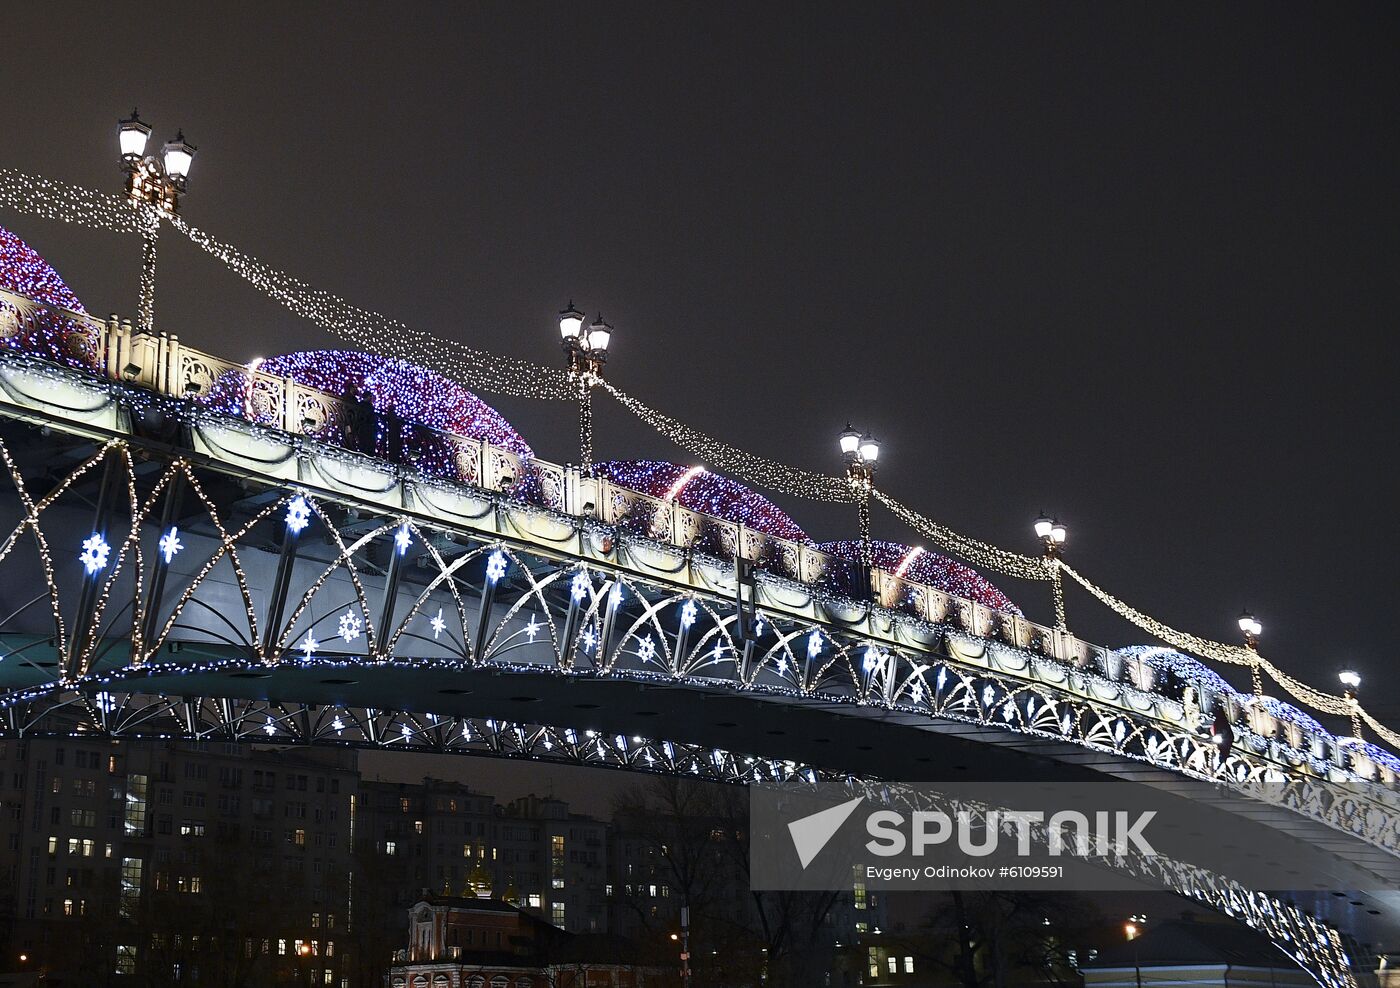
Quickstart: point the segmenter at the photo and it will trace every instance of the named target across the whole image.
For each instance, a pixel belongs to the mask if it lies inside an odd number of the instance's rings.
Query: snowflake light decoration
[[[883,658],[879,650],[875,646],[871,645],[866,648],[864,656],[863,668],[866,673],[873,673],[883,666]]]
[[[440,607],[436,614],[430,621],[430,625],[433,631],[434,640],[437,640],[446,628],[446,623],[443,617],[443,613]]]
[[[587,627],[581,636],[581,641],[585,652],[592,652],[597,644],[597,636],[592,626]]]
[[[394,539],[396,549],[399,555],[405,554],[412,543],[412,537],[408,523],[404,522],[398,529],[395,534]]]
[[[265,722],[263,728],[265,734],[272,737],[276,732],[276,728],[270,716]]]
[[[579,570],[574,575],[571,582],[571,597],[574,602],[582,602],[586,597],[591,585],[591,582],[585,570]]]
[[[110,554],[110,547],[103,536],[99,533],[94,533],[82,542],[82,551],[79,555],[79,559],[88,575],[93,575],[103,570],[107,565]]]
[[[288,503],[285,521],[288,529],[294,534],[298,534],[306,528],[309,523],[311,515],[311,508],[304,496],[298,495]]]
[[[348,608],[339,618],[337,633],[347,644],[353,642],[361,635],[363,624],[361,618]]]
[[[697,616],[698,611],[696,603],[692,600],[687,600],[684,604],[681,610],[681,622],[682,626],[687,628],[694,624]]]
[[[525,629],[529,642],[534,643],[543,625],[532,615]]]
[[[486,577],[491,584],[495,584],[505,575],[508,565],[507,557],[502,550],[496,549],[489,556],[486,569]]]
[[[332,726],[333,730],[339,735],[344,729],[344,723],[341,717],[338,715],[333,718]]]
[[[656,654],[656,644],[650,634],[639,642],[637,651],[640,658],[645,662],[649,662],[653,660]]]
[[[179,537],[178,528],[172,527],[162,535],[158,543],[158,548],[165,562],[168,566],[173,559],[184,547]]]
[[[814,628],[810,633],[808,637],[807,648],[807,655],[809,659],[816,659],[820,654],[823,648],[824,640],[820,630]]]

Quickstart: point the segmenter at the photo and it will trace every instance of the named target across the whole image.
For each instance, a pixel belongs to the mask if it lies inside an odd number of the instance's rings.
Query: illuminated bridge
[[[1106,649],[1028,619],[982,575],[935,554],[877,543],[872,569],[846,544],[819,546],[774,506],[733,481],[672,464],[615,461],[588,471],[546,463],[484,401],[420,368],[343,351],[293,355],[249,367],[210,356],[169,337],[90,317],[46,276],[0,293],[0,457],[0,737],[74,733],[290,744],[330,744],[523,758],[901,799],[899,780],[1037,776],[1050,780],[1115,776],[1179,794],[1210,808],[1237,853],[1275,855],[1281,886],[1303,861],[1328,884],[1277,898],[1182,863],[1153,875],[1163,885],[1261,929],[1325,985],[1352,985],[1367,975],[1350,967],[1355,942],[1383,943],[1400,929],[1397,865],[1400,848],[1400,760],[1381,747],[1339,738],[1292,705],[1237,691],[1207,666],[1167,648]],[[1229,721],[1235,740],[1226,757],[1212,737],[1217,715]]]

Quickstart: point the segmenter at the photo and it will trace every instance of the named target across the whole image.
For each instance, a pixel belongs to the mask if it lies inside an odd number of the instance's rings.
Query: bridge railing
[[[351,396],[338,396],[259,369],[258,363],[238,364],[188,346],[175,334],[135,332],[129,320],[101,319],[0,289],[0,351],[11,349],[278,430],[409,465],[419,471],[539,505],[559,513],[594,518],[619,530],[721,558],[744,557],[776,577],[873,601],[887,609],[1046,657],[1060,664],[1153,692],[1159,685],[1153,669],[1141,656],[1129,657],[1016,614],[1006,613],[876,568],[866,574],[852,561],[682,506],[564,466],[521,455],[482,440],[386,416]],[[1400,784],[1400,775],[1389,763],[1357,745],[1351,750],[1257,708],[1242,709],[1236,696],[1213,697],[1204,686],[1198,694],[1203,710],[1218,701],[1235,721],[1246,724],[1257,734],[1390,785]]]

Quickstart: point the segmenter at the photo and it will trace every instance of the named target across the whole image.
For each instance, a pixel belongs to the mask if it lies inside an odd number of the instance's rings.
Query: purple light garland
[[[789,516],[766,498],[740,483],[721,475],[666,461],[638,459],[609,461],[597,464],[594,469],[598,475],[620,485],[659,499],[670,497],[684,508],[746,526],[771,536],[810,545],[811,539]]]
[[[1022,611],[998,588],[978,572],[943,555],[925,550],[915,552],[914,547],[887,541],[871,540],[871,555],[874,566],[891,573],[898,573],[901,565],[907,562],[901,576],[910,581],[931,586],[946,593],[972,601],[1005,613],[1021,615]],[[848,540],[823,543],[817,547],[822,551],[853,562],[860,559],[861,545],[860,541]]]

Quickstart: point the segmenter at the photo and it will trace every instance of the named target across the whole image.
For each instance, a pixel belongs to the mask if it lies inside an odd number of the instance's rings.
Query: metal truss
[[[236,743],[335,745],[383,750],[514,758],[566,765],[674,775],[708,782],[764,786],[844,799],[856,794],[877,803],[912,809],[960,809],[982,814],[993,807],[941,800],[929,790],[800,763],[661,738],[615,734],[521,721],[441,715],[409,711],[224,697],[177,696],[121,691],[91,691],[58,687],[1,710],[0,733],[82,737],[167,738]],[[1267,937],[1328,988],[1351,988],[1356,984],[1340,933],[1297,908],[1204,868],[1163,856],[1147,857],[1103,858],[1103,865],[1183,896],[1238,920]],[[1035,837],[1042,844],[1047,836],[1042,828]]]

